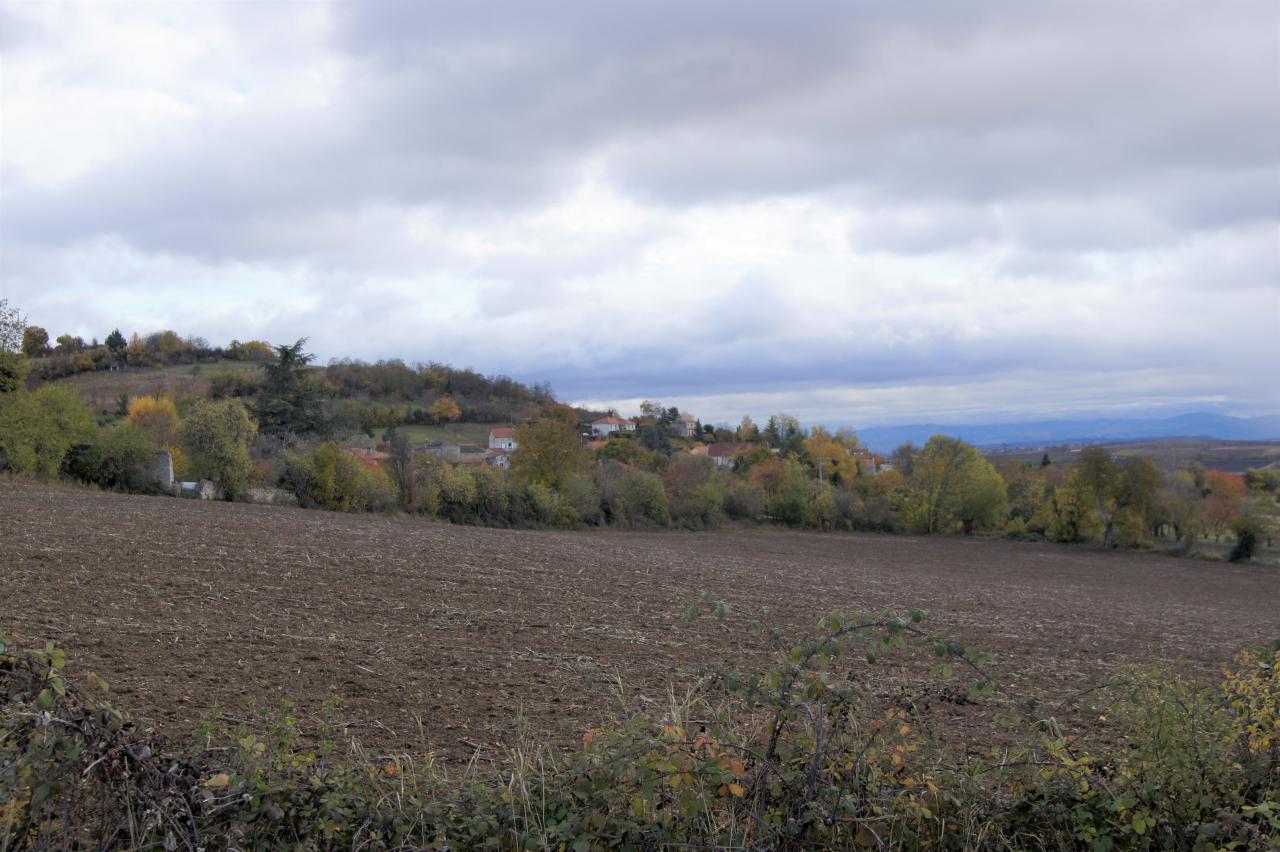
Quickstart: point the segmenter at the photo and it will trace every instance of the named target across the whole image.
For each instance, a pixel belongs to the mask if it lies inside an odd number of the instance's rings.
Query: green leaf
[[[50,710],[54,705],[54,697],[52,691],[46,688],[39,693],[36,702],[38,708],[42,710]]]

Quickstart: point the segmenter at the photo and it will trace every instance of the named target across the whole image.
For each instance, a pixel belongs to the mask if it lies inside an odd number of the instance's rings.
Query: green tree
[[[538,483],[547,487],[558,489],[572,477],[589,469],[590,459],[577,433],[575,411],[567,406],[553,405],[546,408],[535,422],[517,427],[516,434],[518,448],[511,456],[511,469],[513,477],[520,483]]]
[[[324,424],[322,407],[323,389],[318,379],[312,377],[307,367],[315,356],[301,351],[308,338],[301,338],[293,344],[275,346],[276,361],[262,363],[265,376],[263,391],[257,402],[255,412],[261,431],[265,434],[278,435],[286,433],[305,434],[320,432]]]
[[[8,468],[17,472],[49,480],[57,476],[73,446],[88,442],[95,434],[97,427],[90,412],[78,395],[65,386],[48,385],[33,393],[20,390],[6,396],[0,404],[0,451]]]
[[[191,475],[212,480],[221,486],[227,499],[234,500],[243,495],[248,485],[251,463],[247,447],[249,442],[257,432],[257,427],[244,405],[237,399],[215,401],[199,401],[183,422],[179,432],[179,443],[184,452]]]
[[[49,336],[47,331],[40,326],[29,325],[24,330],[21,348],[22,353],[30,358],[43,357],[49,350]]]
[[[1098,447],[1089,447],[1083,451],[1072,475],[1083,492],[1092,502],[1103,528],[1103,547],[1108,548],[1114,545],[1114,534],[1118,518],[1125,520],[1127,530],[1138,524],[1145,528],[1145,519],[1154,512],[1157,506],[1157,494],[1163,479],[1161,473],[1149,459],[1135,457],[1119,464],[1106,449]]]
[[[118,328],[116,328],[106,337],[105,344],[110,351],[118,355],[122,354],[128,345],[127,341]]]
[[[910,526],[919,532],[932,533],[948,531],[960,524],[967,534],[978,526],[987,526],[1002,521],[1007,514],[1007,504],[1003,480],[992,466],[975,448],[960,440],[937,434],[913,457],[908,482],[908,518]]]

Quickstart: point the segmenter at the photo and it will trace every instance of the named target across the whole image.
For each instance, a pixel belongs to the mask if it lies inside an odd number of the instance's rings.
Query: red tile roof
[[[492,438],[514,438],[516,433],[515,427],[499,427],[497,428],[491,429],[490,436]]]

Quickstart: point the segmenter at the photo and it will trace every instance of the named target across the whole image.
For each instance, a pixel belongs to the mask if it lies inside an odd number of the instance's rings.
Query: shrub
[[[101,690],[66,680],[64,652],[52,645],[20,653],[0,634],[0,840],[17,848],[66,848],[67,840],[126,848],[586,848],[1166,849],[1274,849],[1280,822],[1280,651],[1241,654],[1214,687],[1197,688],[1162,673],[1139,674],[1098,694],[1099,714],[1112,720],[1111,745],[1092,751],[1087,740],[1068,735],[1047,708],[1009,692],[988,670],[985,657],[960,643],[928,632],[919,611],[907,615],[836,613],[822,620],[815,634],[789,646],[764,624],[749,622],[779,650],[774,665],[762,673],[719,669],[693,696],[653,711],[628,712],[584,731],[581,749],[553,750],[522,740],[487,770],[482,762],[460,777],[450,777],[431,760],[335,753],[332,729],[323,718],[316,732],[304,732],[289,709],[260,713],[254,723],[205,722],[199,748],[174,753],[100,698]],[[925,722],[900,704],[877,705],[866,675],[886,659],[922,654],[936,658],[943,679],[953,667],[970,673],[970,694],[1025,730],[1020,742],[986,755],[952,749],[918,727]],[[725,605],[704,594],[692,603],[689,615],[727,617]]]
[[[136,492],[158,492],[158,484],[152,474],[158,445],[146,430],[127,423],[123,423],[100,433],[97,440],[90,444],[81,445],[74,449],[67,463],[67,472],[82,480],[105,488]]]
[[[726,490],[724,501],[724,509],[729,518],[739,520],[759,520],[764,514],[766,499],[764,492],[761,488],[741,479],[736,479],[731,482]]]
[[[97,428],[88,409],[74,392],[62,386],[48,385],[32,393],[19,390],[4,395],[0,402],[0,456],[10,470],[50,481],[58,475],[73,446],[87,442],[94,436]]]
[[[602,524],[601,498],[599,490],[591,476],[579,475],[567,480],[561,494],[567,507],[571,510],[577,522],[593,526]]]
[[[286,463],[285,484],[298,498],[301,506],[336,511],[389,511],[397,505],[398,492],[390,478],[381,468],[370,466],[353,456],[341,445],[326,441],[309,452],[295,452],[289,455]]]
[[[1255,556],[1263,533],[1261,525],[1256,519],[1249,517],[1244,517],[1236,520],[1232,527],[1236,540],[1234,546],[1229,555],[1229,561],[1234,562],[1248,561]]]

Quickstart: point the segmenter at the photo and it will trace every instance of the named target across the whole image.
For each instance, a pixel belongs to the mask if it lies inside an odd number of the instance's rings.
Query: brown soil
[[[327,698],[341,697],[338,717],[352,735],[374,748],[464,756],[476,744],[510,743],[522,714],[533,736],[567,744],[618,706],[609,684],[620,677],[627,703],[662,707],[670,685],[687,686],[702,665],[728,662],[761,668],[769,659],[761,642],[733,621],[681,625],[681,599],[705,588],[721,595],[740,611],[770,608],[772,622],[798,633],[831,610],[929,609],[928,625],[995,654],[995,666],[1021,688],[1055,700],[1073,691],[1087,674],[1108,675],[1128,665],[1166,665],[1190,674],[1208,674],[1243,646],[1280,634],[1280,573],[1276,569],[1015,542],[735,529],[709,533],[530,532],[457,527],[429,521],[107,494],[0,480],[0,628],[29,641],[50,638],[67,649],[77,671],[93,670],[110,681],[118,703],[166,734],[181,736],[215,705],[229,716],[243,715],[254,702],[290,699],[305,714],[317,713]],[[922,665],[868,670],[873,689],[884,695],[905,687],[916,696],[941,695]],[[992,707],[981,704],[944,709],[971,722],[990,716]]]

